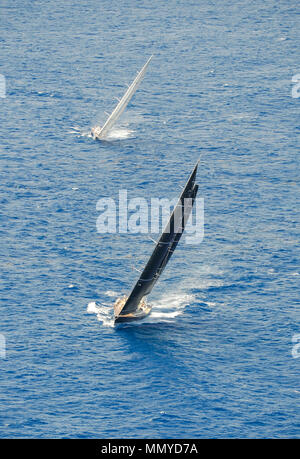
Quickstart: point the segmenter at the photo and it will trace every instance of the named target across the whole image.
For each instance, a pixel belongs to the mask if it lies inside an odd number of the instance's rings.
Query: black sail
[[[135,312],[138,308],[140,302],[144,296],[150,293],[154,285],[162,273],[174,251],[182,235],[189,216],[191,212],[198,189],[198,185],[195,184],[198,162],[195,167],[187,182],[171,215],[168,223],[156,245],[140,277],[131,292],[121,312],[127,314]]]

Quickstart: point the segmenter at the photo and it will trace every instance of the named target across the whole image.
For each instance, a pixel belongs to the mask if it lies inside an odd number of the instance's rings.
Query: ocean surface
[[[296,438],[300,436],[299,399],[300,339],[299,308],[299,103],[293,76],[300,74],[299,43],[299,3],[292,0],[219,1],[171,0],[164,2],[155,0],[15,1],[1,0],[0,73],[5,80],[0,100],[1,202],[0,438]],[[95,208],[100,198],[111,198],[117,203],[119,190],[127,190],[128,198],[177,198],[199,156],[198,197],[204,199],[204,238],[200,244],[187,244],[185,235],[149,298],[154,313],[142,322],[115,328],[112,318],[113,304],[117,297],[130,292],[151,252],[159,233],[97,233],[96,222],[101,212]],[[104,121],[137,73],[151,55],[155,54],[142,83],[121,119],[104,142],[94,141],[89,134],[91,127]]]

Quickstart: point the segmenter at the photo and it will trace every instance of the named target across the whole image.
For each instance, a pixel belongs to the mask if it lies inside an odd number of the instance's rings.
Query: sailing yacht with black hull
[[[151,311],[151,306],[147,305],[146,296],[151,292],[153,287],[158,280],[174,251],[182,235],[192,209],[198,190],[198,185],[195,184],[198,161],[183,190],[166,226],[157,243],[140,277],[128,297],[126,296],[117,299],[114,308],[115,323],[128,322],[145,318]]]

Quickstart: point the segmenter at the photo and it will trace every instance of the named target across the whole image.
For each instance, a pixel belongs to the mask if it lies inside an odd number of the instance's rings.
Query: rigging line
[[[132,269],[136,270],[137,272],[142,273],[142,270],[137,269],[136,267],[132,265],[132,267],[131,265]]]

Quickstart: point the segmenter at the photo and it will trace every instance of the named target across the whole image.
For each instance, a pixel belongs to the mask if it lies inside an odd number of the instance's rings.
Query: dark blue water
[[[299,333],[299,118],[300,98],[292,98],[292,76],[299,73],[299,7],[295,1],[146,1],[15,1],[1,0],[1,73],[6,77],[6,98],[1,98],[1,311],[0,332],[6,343],[6,358],[0,357],[0,437],[147,438],[260,438],[299,437],[299,359],[292,355],[292,337]],[[132,267],[142,268],[153,247],[146,234],[98,234],[96,202],[105,195],[117,199],[119,189],[128,189],[128,196],[176,198],[200,154],[199,194],[205,201],[205,236],[200,246],[181,243],[152,294],[153,314],[146,322],[116,329],[109,318],[116,295],[127,293],[139,275]],[[107,143],[94,141],[86,134],[95,121],[102,122],[126,88],[151,54],[155,56],[137,93]]]

